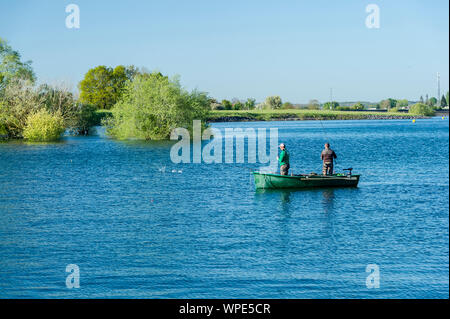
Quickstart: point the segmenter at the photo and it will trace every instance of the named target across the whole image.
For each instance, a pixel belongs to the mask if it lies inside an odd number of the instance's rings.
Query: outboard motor
[[[343,171],[348,171],[348,172],[347,176],[351,177],[352,176],[352,172],[353,168],[346,168],[348,169],[343,169]]]

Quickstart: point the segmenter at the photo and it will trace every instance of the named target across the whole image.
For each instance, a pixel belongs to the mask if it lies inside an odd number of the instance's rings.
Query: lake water
[[[449,298],[449,119],[434,118],[413,123],[409,120],[360,121],[216,123],[213,127],[278,128],[280,142],[287,143],[294,173],[321,172],[320,152],[327,139],[338,156],[336,170],[351,167],[363,176],[357,189],[331,189],[292,191],[255,191],[249,172],[259,166],[255,164],[172,164],[169,155],[171,142],[117,142],[102,135],[90,137],[66,137],[62,143],[48,144],[0,143],[0,298]],[[77,264],[80,270],[80,289],[66,289],[67,264]],[[380,287],[369,289],[366,285],[368,263],[379,265]]]

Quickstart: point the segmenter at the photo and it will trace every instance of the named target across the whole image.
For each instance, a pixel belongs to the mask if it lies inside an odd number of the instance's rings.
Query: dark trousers
[[[284,164],[286,165],[282,165],[280,168],[280,174],[283,175],[288,175],[288,171],[290,167],[290,165],[288,164]]]
[[[323,169],[322,171],[323,175],[332,175],[333,173],[333,162],[329,163],[331,162],[324,162],[323,165]]]

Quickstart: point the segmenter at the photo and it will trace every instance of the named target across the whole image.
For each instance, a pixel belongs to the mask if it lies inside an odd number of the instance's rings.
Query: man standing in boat
[[[333,173],[333,166],[334,161],[337,157],[337,156],[334,151],[330,149],[330,145],[331,144],[327,143],[325,145],[325,149],[323,150],[321,154],[321,158],[323,162],[323,169],[322,171],[323,175],[332,175]]]
[[[280,166],[280,174],[283,175],[288,175],[288,171],[290,167],[289,160],[289,154],[286,148],[284,143],[281,143],[279,147],[281,151],[281,152],[278,158],[277,158],[279,162]]]

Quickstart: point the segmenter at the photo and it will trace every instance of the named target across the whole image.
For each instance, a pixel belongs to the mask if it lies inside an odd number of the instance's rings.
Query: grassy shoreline
[[[392,112],[346,111],[314,110],[272,110],[230,111],[212,111],[208,121],[213,122],[247,121],[269,121],[302,120],[351,120],[374,119],[402,119],[425,118],[422,116],[414,115],[406,113]]]
[[[228,122],[251,121],[286,121],[291,120],[295,121],[310,120],[344,120],[387,119],[405,119],[428,118],[423,116],[397,112],[342,111],[318,110],[291,110],[242,110],[238,111],[232,110],[227,110],[211,111],[208,122]],[[97,110],[97,125],[101,125],[101,120],[112,115],[112,111],[108,110]]]

